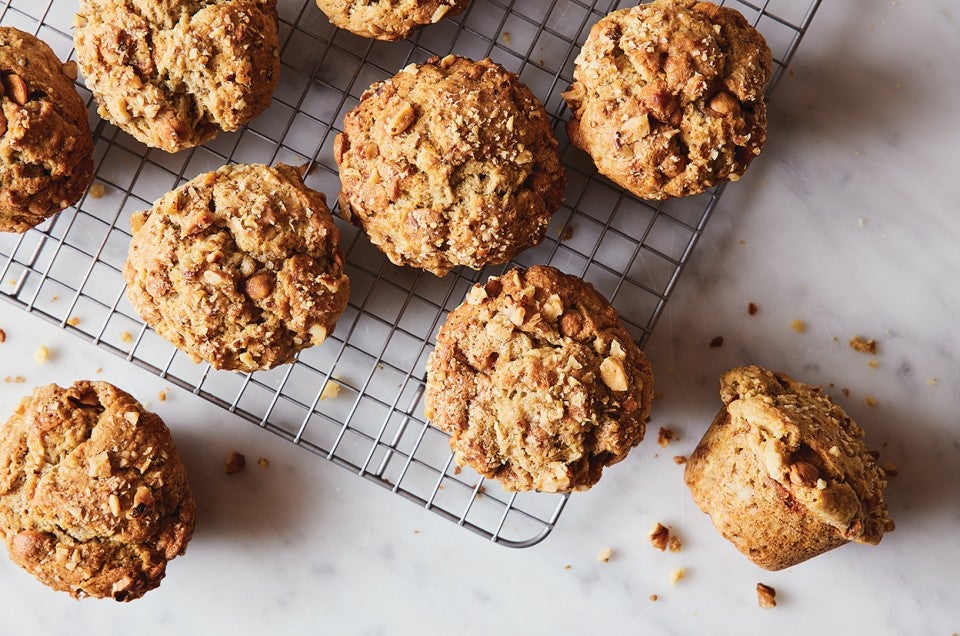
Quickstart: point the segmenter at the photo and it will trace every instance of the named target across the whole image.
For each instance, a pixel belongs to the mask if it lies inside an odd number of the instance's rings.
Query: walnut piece
[[[665,551],[669,538],[669,529],[658,522],[654,528],[649,533],[648,537],[652,546],[661,551]]]
[[[627,375],[621,360],[612,356],[609,356],[600,363],[600,371],[603,382],[613,391],[627,391],[629,387]]]
[[[15,73],[11,73],[3,78],[3,84],[5,91],[14,102],[20,106],[24,106],[29,99],[29,89],[24,79],[19,75]]]
[[[244,455],[236,451],[230,451],[227,456],[224,465],[224,470],[226,474],[234,474],[243,470],[246,463]]]
[[[757,583],[756,588],[758,603],[761,608],[768,609],[776,606],[776,598],[775,600],[776,593],[775,589],[762,583]]]
[[[789,471],[789,478],[791,483],[798,485],[803,485],[810,486],[817,483],[820,476],[819,471],[814,465],[806,462],[798,462],[791,465]]]
[[[389,123],[388,130],[391,135],[398,135],[404,132],[414,122],[415,116],[415,112],[412,106],[409,102],[405,102],[403,106],[399,110],[393,117]]]
[[[273,274],[266,272],[262,272],[252,276],[245,281],[244,286],[244,292],[251,300],[258,301],[268,297],[273,292],[275,281]]]

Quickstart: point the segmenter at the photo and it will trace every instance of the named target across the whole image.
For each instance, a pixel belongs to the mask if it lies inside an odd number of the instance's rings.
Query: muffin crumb
[[[227,474],[234,474],[244,470],[246,463],[245,456],[237,451],[233,450],[228,453],[224,463],[224,472]]]
[[[658,443],[661,447],[665,448],[672,442],[678,439],[678,435],[671,429],[664,427],[660,427],[658,433]]]
[[[611,559],[613,555],[613,550],[608,547],[601,551],[597,556],[597,560],[602,563],[608,563]]]
[[[794,319],[791,323],[791,328],[797,333],[804,333],[807,328],[805,321],[798,319]]]
[[[671,585],[674,585],[684,578],[685,578],[686,574],[686,569],[682,567],[673,570],[670,574],[670,579]]]
[[[868,354],[875,355],[877,351],[876,341],[873,339],[867,339],[858,335],[849,340],[849,347],[855,351]]]

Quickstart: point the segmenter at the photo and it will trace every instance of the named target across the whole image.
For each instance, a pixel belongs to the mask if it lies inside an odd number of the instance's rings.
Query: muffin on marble
[[[882,495],[887,483],[883,470],[877,464],[876,455],[865,448],[862,428],[817,387],[801,383],[783,374],[770,372],[755,365],[730,370],[721,377],[721,398],[724,405],[687,462],[684,477],[698,506],[709,515],[720,533],[757,564],[767,570],[779,570],[807,560],[850,541],[877,545],[885,532],[895,529]]]
[[[249,371],[269,369],[292,360],[298,351],[323,342],[346,307],[350,288],[339,246],[339,234],[322,194],[305,186],[297,169],[279,164],[273,168],[262,165],[232,165],[201,175],[159,199],[151,209],[131,217],[132,238],[124,271],[128,299],[146,323],[196,361],[205,360],[218,369]]]
[[[615,309],[589,283],[550,267],[535,266],[523,271],[515,269],[471,288],[464,303],[451,312],[437,335],[437,344],[428,361],[424,412],[434,425],[451,435],[450,444],[459,465],[467,464],[483,476],[498,480],[506,491],[565,492],[588,489],[600,479],[604,467],[620,462],[643,438],[653,396],[653,373],[647,360],[623,326]]]
[[[458,264],[474,268],[507,262],[519,252],[542,242],[549,220],[561,203],[566,181],[556,139],[543,106],[517,76],[488,59],[477,62],[451,55],[408,66],[390,79],[373,85],[361,97],[360,103],[344,117],[344,131],[337,136],[334,150],[342,184],[339,200],[343,215],[364,229],[374,243],[397,265],[412,265],[442,276]]]
[[[169,560],[184,553],[194,528],[196,509],[186,474],[167,427],[158,416],[144,409],[133,397],[109,383],[80,381],[65,389],[53,384],[39,388],[20,402],[11,418],[0,428],[0,528],[11,559],[46,585],[77,597],[113,598],[118,601],[130,601],[159,586]]]
[[[763,92],[772,72],[772,53],[761,35],[736,10],[694,0],[659,0],[611,13],[594,25],[576,61],[573,86],[563,95],[572,111],[567,128],[571,142],[591,155],[600,173],[640,197],[656,199],[696,194],[725,180],[737,180],[762,149],[766,135],[766,111]]]
[[[362,37],[391,41],[404,39],[419,27],[436,23],[445,17],[453,17],[464,11],[469,4],[469,0],[367,0],[363,2],[357,2],[353,0],[316,0],[318,6],[335,26],[342,28]]]
[[[202,144],[223,131],[234,131],[264,111],[270,104],[279,76],[279,44],[276,0],[185,0],[177,2],[143,2],[136,0],[81,0],[75,23],[74,43],[82,73],[99,106],[99,114],[148,146],[174,152]]]
[[[0,27],[0,231],[22,233],[76,202],[90,184],[94,171],[93,142],[87,119],[87,109],[63,66],[49,46],[32,35],[11,27]]]

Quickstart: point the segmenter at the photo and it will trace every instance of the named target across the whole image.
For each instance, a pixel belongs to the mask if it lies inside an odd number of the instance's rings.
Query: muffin
[[[159,199],[150,210],[136,214],[131,218],[132,238],[124,271],[128,299],[146,323],[196,361],[205,360],[217,369],[256,371],[292,361],[298,350],[323,342],[348,304],[349,281],[344,272],[338,232],[322,194],[307,188],[296,169],[280,164],[272,168],[262,165],[232,165],[199,176]]]
[[[21,401],[10,419],[3,425],[0,437],[0,528],[11,559],[46,585],[77,597],[111,598],[128,602],[159,586],[169,560],[184,553],[194,528],[196,508],[185,472],[168,429],[157,415],[147,411],[130,395],[106,382],[79,381],[67,389],[52,384],[38,389]]]
[[[600,479],[604,467],[621,461],[643,438],[653,396],[653,375],[648,361],[622,325],[615,309],[587,282],[549,267],[534,266],[524,271],[515,269],[471,288],[464,303],[451,312],[437,335],[437,344],[428,361],[424,414],[440,429],[448,433],[457,464],[469,466],[485,477],[496,479],[508,491],[566,492],[589,489]]]
[[[87,121],[87,109],[63,66],[49,46],[32,35],[10,27],[0,27],[0,231],[22,233],[78,201],[92,180],[94,168],[92,135]]]
[[[478,269],[491,264],[505,263],[523,250],[541,243],[550,218],[562,201],[566,178],[548,116],[539,101],[517,77],[488,59],[477,62],[451,55],[408,66],[391,79],[373,85],[361,97],[360,103],[344,117],[344,131],[337,136],[334,150],[342,184],[339,201],[343,215],[365,230],[371,240],[397,265],[412,265],[442,276],[458,264]]]
[[[614,12],[595,23],[576,61],[573,86],[563,94],[572,112],[567,128],[571,142],[591,155],[599,172],[641,198],[658,199],[696,194],[725,180],[736,181],[760,152],[766,138],[766,112],[763,93],[772,71],[772,55],[762,36],[736,10],[694,0],[659,0]]]
[[[75,23],[74,43],[82,73],[99,106],[100,115],[148,146],[174,152],[202,144],[223,131],[234,131],[269,107],[279,76],[279,45],[276,0],[185,0],[177,2],[138,2],[134,0],[81,0]]]
[[[362,37],[384,40],[399,40],[408,37],[413,31],[422,26],[436,23],[445,17],[453,17],[464,11],[469,4],[469,0],[372,0],[364,2],[356,2],[349,0],[316,0],[319,7],[334,25]]]
[[[862,428],[817,387],[801,383],[783,374],[770,372],[755,365],[731,370],[721,377],[721,399],[725,403],[686,464],[685,479],[698,506],[709,515],[720,533],[758,565],[769,570],[779,570],[799,563],[851,541],[876,545],[885,532],[895,529],[883,498],[886,476],[877,463],[876,454],[865,449]]]

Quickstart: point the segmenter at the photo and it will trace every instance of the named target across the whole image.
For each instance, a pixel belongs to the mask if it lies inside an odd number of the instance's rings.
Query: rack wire
[[[465,14],[419,30],[410,39],[396,43],[373,42],[333,28],[311,0],[279,0],[282,71],[271,108],[242,130],[221,136],[204,146],[172,155],[147,147],[97,117],[90,93],[78,81],[78,89],[88,104],[95,141],[96,182],[105,186],[104,196],[85,195],[78,204],[23,235],[0,234],[0,296],[24,310],[49,321],[411,501],[494,542],[511,547],[528,547],[544,539],[556,524],[568,497],[541,493],[509,493],[468,469],[456,469],[445,435],[424,420],[422,405],[426,363],[440,325],[473,283],[517,265],[548,264],[588,280],[612,302],[641,346],[645,345],[724,189],[723,184],[701,195],[657,204],[635,198],[598,175],[587,155],[570,146],[563,129],[568,113],[560,94],[571,83],[574,60],[593,23],[608,12],[634,4],[629,0],[474,0]],[[509,264],[477,272],[462,267],[443,278],[391,264],[358,230],[338,219],[352,289],[350,304],[327,343],[302,352],[295,363],[255,375],[220,371],[192,361],[146,327],[126,300],[121,272],[128,248],[130,214],[147,208],[164,193],[199,174],[232,162],[311,164],[306,183],[335,202],[339,184],[332,148],[338,124],[372,82],[386,79],[407,64],[452,52],[478,59],[488,56],[517,74],[542,99],[553,120],[569,180],[564,204],[551,221],[546,240]],[[763,33],[774,52],[775,70],[767,95],[776,87],[817,10],[821,0],[727,0]],[[72,57],[72,22],[76,0],[0,0],[0,23],[39,35],[63,60]]]

